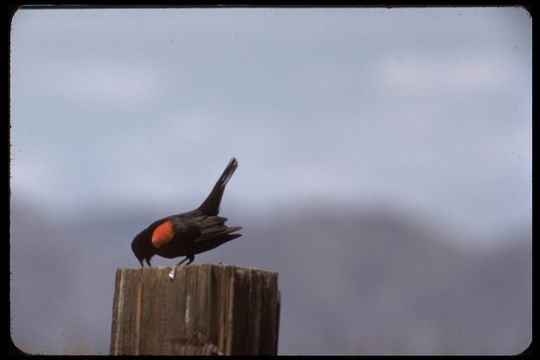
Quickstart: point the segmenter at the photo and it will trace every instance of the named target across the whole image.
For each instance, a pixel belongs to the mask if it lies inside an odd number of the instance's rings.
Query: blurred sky
[[[334,199],[351,202],[390,201],[427,213],[449,224],[487,235],[510,225],[531,223],[531,110],[532,106],[531,17],[523,8],[451,8],[383,9],[359,8],[355,9],[234,9],[20,10],[13,19],[11,38],[11,93],[12,191],[42,204],[51,213],[65,214],[92,204],[127,202],[136,205],[173,198],[185,200],[187,211],[205,195],[231,156],[237,156],[241,167],[227,196],[239,205],[262,211],[312,198]]]
[[[476,235],[462,238],[487,244],[503,232],[532,226],[532,19],[524,8],[466,8],[340,9],[164,9],[20,10],[14,16],[11,29],[11,201],[24,200],[56,220],[123,207],[154,208],[157,217],[190,210],[200,204],[231,157],[235,155],[240,165],[226,192],[223,207],[254,217],[302,208],[307,204],[341,204],[345,207],[387,204],[420,214],[446,228]],[[244,225],[240,215],[232,225]]]

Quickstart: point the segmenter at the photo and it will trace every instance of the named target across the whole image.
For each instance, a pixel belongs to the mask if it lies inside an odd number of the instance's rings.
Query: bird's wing
[[[176,216],[166,219],[154,228],[152,236],[152,242],[156,248],[166,245],[173,246],[182,246],[214,240],[225,236],[242,228],[240,227],[228,227],[224,224],[227,220],[227,218],[216,216],[196,215],[190,216]]]
[[[216,216],[209,216],[201,220],[198,225],[201,231],[200,235],[195,240],[196,243],[204,242],[209,240],[213,240],[224,236],[233,232],[241,229],[241,227],[228,227],[224,224],[227,220],[227,218]]]
[[[182,244],[191,244],[201,233],[200,227],[198,225],[198,219],[191,217],[180,218],[174,217],[165,219],[161,222],[153,229],[151,241],[155,248],[159,248],[165,245],[176,243],[177,245]]]

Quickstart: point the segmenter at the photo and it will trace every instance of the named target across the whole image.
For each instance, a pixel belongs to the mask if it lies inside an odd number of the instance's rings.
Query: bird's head
[[[131,245],[133,253],[139,261],[141,266],[145,267],[143,261],[146,261],[149,267],[151,265],[150,260],[155,253],[154,249],[151,243],[151,239],[148,233],[148,229],[138,234],[133,240]]]

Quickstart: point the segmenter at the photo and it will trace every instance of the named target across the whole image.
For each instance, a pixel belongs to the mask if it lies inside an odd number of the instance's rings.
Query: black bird
[[[155,255],[167,258],[185,257],[176,266],[180,265],[188,260],[187,266],[193,261],[196,254],[207,251],[241,236],[241,234],[232,234],[242,228],[238,226],[228,228],[225,224],[227,218],[218,216],[220,204],[227,183],[238,166],[237,160],[232,158],[210,193],[201,205],[196,209],[185,213],[168,216],[154,222],[136,236],[132,242],[132,250],[143,267],[143,260],[151,267],[150,259]],[[173,279],[176,267],[168,274]]]

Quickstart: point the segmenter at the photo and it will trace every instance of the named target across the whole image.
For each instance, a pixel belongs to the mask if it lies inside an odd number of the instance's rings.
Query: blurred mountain
[[[282,303],[279,352],[283,354],[511,354],[523,351],[531,340],[532,308],[532,249],[530,228],[504,235],[506,246],[479,250],[455,245],[454,237],[461,234],[458,229],[448,234],[417,215],[395,209],[347,208],[337,204],[324,203],[286,209],[263,217],[227,211],[230,225],[243,225],[242,237],[208,253],[196,256],[196,262],[226,263],[241,266],[262,268],[278,272]],[[60,218],[40,211],[32,204],[11,198],[11,328],[13,340],[23,351],[46,353],[108,353],[115,268],[139,265],[131,253],[130,243],[133,236],[162,214],[134,209],[111,209],[89,210]],[[154,265],[173,265],[174,261],[155,258]]]

